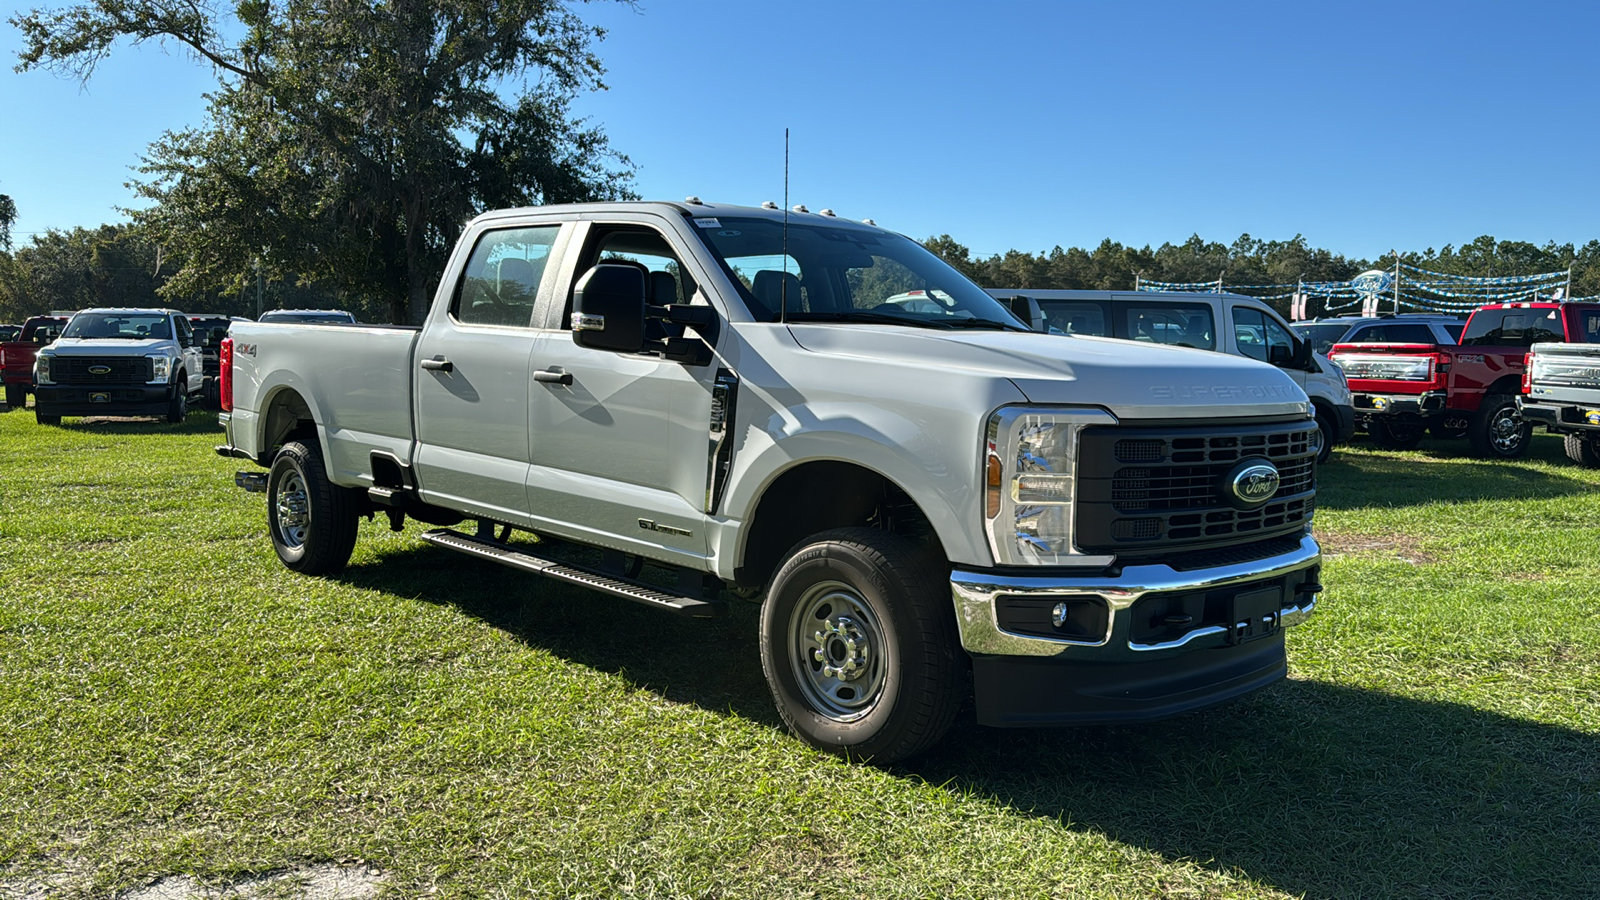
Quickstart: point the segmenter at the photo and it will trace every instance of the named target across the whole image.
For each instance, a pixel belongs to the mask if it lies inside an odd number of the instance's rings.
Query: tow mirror
[[[1023,295],[1016,295],[1004,301],[1011,312],[1031,330],[1037,332],[1045,331],[1043,314],[1041,306],[1034,298]]]
[[[574,290],[571,324],[574,341],[581,347],[620,353],[636,353],[644,350],[646,290],[645,272],[642,268],[627,265],[599,264],[590,269],[579,281]]]
[[[1294,345],[1292,358],[1289,367],[1317,373],[1321,368],[1315,360],[1313,349],[1310,341],[1297,338]]]
[[[1294,347],[1282,344],[1268,344],[1268,362],[1274,366],[1287,367],[1294,361]]]

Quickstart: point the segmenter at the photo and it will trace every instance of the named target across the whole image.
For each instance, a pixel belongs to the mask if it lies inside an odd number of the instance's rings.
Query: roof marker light
[[[779,208],[774,201],[764,201],[761,205],[761,209],[775,210]]]
[[[837,217],[833,210],[825,208],[820,211],[819,215],[830,217]]]
[[[689,205],[704,205],[699,197],[691,195],[691,196],[686,197],[684,202]]]
[[[876,223],[872,218],[862,219],[862,223],[872,226],[876,227]]]
[[[802,204],[797,204],[791,208],[791,211],[799,213],[807,213],[810,211]]]

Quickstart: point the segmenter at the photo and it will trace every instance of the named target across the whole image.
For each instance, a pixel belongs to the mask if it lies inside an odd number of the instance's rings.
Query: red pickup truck
[[[1373,344],[1335,344],[1328,357],[1342,368],[1351,388],[1356,417],[1379,447],[1411,450],[1430,431],[1437,437],[1467,437],[1476,455],[1493,458],[1514,458],[1527,453],[1532,426],[1518,414],[1517,397],[1521,392],[1525,358],[1534,342],[1585,341],[1585,315],[1600,310],[1600,304],[1547,302],[1494,303],[1475,310],[1467,322],[1458,345],[1381,343]]]
[[[25,406],[27,394],[33,390],[35,357],[39,348],[54,341],[69,319],[63,316],[37,316],[25,320],[17,339],[0,344],[0,379],[4,384],[6,404],[9,409],[18,409]]]

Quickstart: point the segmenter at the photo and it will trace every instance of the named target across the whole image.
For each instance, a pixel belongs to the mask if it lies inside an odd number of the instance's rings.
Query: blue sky
[[[750,203],[783,199],[783,130],[791,128],[790,201],[876,222],[918,238],[948,233],[980,254],[1096,244],[1105,237],[1136,245],[1180,242],[1193,233],[1228,243],[1244,232],[1270,240],[1304,234],[1311,244],[1358,257],[1462,243],[1486,232],[1502,239],[1580,243],[1600,236],[1600,182],[1594,168],[1600,59],[1588,49],[1600,23],[1600,5],[1579,3],[1086,3],[688,0],[641,0],[635,8],[597,1],[579,11],[611,32],[599,48],[611,90],[578,103],[637,164],[636,188],[646,198]],[[86,87],[46,72],[12,73],[21,35],[5,24],[0,34],[0,190],[18,203],[17,235],[115,220],[134,199],[124,185],[144,148],[161,133],[201,122],[210,69],[155,45],[119,46]],[[6,19],[25,6],[6,1]]]

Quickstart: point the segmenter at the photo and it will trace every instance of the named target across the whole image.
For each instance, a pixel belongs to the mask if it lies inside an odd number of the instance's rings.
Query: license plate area
[[[1283,590],[1281,584],[1239,593],[1233,597],[1230,604],[1229,633],[1231,642],[1237,643],[1268,636],[1276,632],[1279,627],[1279,615],[1282,608]]]
[[[110,402],[111,398],[110,392],[101,391],[89,392],[89,401],[92,403],[106,403]]]

